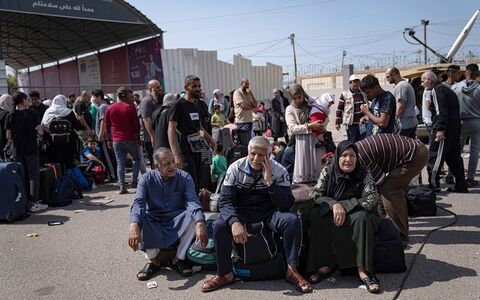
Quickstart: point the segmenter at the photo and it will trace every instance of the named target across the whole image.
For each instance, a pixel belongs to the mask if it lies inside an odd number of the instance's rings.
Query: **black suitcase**
[[[227,148],[226,154],[227,164],[230,165],[234,162],[239,159],[247,156],[248,154],[248,147],[244,145],[235,145],[228,149]]]
[[[5,220],[9,222],[25,217],[30,208],[25,186],[23,166],[19,163],[15,162],[0,162],[0,180],[2,187],[0,202],[0,220]]]
[[[403,243],[401,242],[399,233],[391,220],[385,218],[380,222],[377,234],[377,241],[374,250],[374,265],[376,273],[398,273],[406,271],[405,257]]]
[[[407,199],[408,216],[436,216],[437,211],[436,200],[436,195],[434,191],[430,187],[426,186],[417,186],[409,189],[407,193]]]
[[[39,177],[39,198],[44,204],[49,204],[51,198],[53,193],[55,181],[62,176],[62,172],[61,165],[57,163],[53,164],[45,164],[44,167],[40,168]]]

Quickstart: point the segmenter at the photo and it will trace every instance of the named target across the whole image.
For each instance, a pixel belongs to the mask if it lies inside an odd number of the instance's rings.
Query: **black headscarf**
[[[333,198],[338,201],[343,200],[344,194],[347,188],[358,182],[363,182],[363,180],[366,175],[367,170],[360,163],[358,156],[358,150],[356,146],[353,142],[347,140],[339,143],[336,149],[335,154],[333,165],[329,170],[329,176],[327,184],[327,196]],[[353,148],[352,149],[357,155],[356,165],[354,170],[349,173],[344,173],[340,168],[339,163],[339,159],[343,152],[349,148]]]

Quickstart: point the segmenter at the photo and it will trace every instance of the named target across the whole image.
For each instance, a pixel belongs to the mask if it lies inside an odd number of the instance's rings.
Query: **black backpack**
[[[406,269],[404,249],[398,231],[390,219],[385,218],[381,220],[378,228],[377,241],[374,250],[374,256],[373,254],[375,272],[380,273],[397,273],[404,272]]]
[[[60,145],[64,145],[69,144],[70,140],[70,136],[72,128],[71,124],[68,120],[61,118],[55,118],[50,124],[48,128],[52,139],[52,143],[55,144]]]

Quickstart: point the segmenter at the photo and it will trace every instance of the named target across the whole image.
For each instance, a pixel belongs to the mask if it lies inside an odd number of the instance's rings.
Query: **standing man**
[[[249,139],[252,135],[253,123],[253,113],[257,108],[258,104],[254,96],[252,91],[249,87],[249,79],[242,79],[241,83],[241,87],[234,92],[233,97],[234,108],[235,118],[235,123],[237,126],[237,128],[245,130],[249,133]]]
[[[382,201],[386,211],[388,218],[390,218],[400,233],[401,240],[405,242],[408,241],[408,213],[407,209],[405,191],[412,178],[416,176],[421,171],[428,161],[428,150],[425,145],[418,140],[395,134],[377,134],[379,135],[370,136],[356,143],[358,150],[358,155],[361,163],[369,168],[375,181],[379,191],[382,196]]]
[[[361,105],[361,110],[368,119],[367,128],[367,136],[374,135],[380,133],[394,133],[394,127],[395,117],[396,111],[395,98],[393,94],[381,88],[378,79],[374,76],[369,74],[362,79],[360,84],[363,91],[371,102],[370,108],[366,105]]]
[[[362,104],[367,103],[367,97],[360,89],[360,76],[353,74],[349,78],[349,90],[342,92],[340,98],[336,112],[336,120],[335,124],[338,131],[340,128],[342,123],[346,128],[348,140],[355,142],[364,138],[366,133],[361,133],[360,126],[365,126],[359,122],[364,115],[361,109]]]
[[[212,116],[214,113],[214,109],[212,108],[216,105],[219,105],[221,113],[227,118],[230,107],[229,108],[228,102],[224,97],[223,93],[218,89],[213,90],[213,97],[210,101],[208,105],[208,111]]]
[[[451,88],[455,83],[459,82],[461,77],[460,66],[456,65],[450,65],[447,69],[447,80],[441,83],[449,88]]]
[[[464,175],[464,168],[459,146],[461,129],[459,105],[457,95],[449,88],[438,81],[436,76],[432,71],[428,71],[422,74],[421,78],[423,85],[427,90],[431,90],[431,98],[430,111],[432,115],[432,130],[435,135],[435,139],[429,145],[430,157],[427,167],[430,185],[434,190],[439,191],[439,173],[445,160],[455,179],[455,188],[447,188],[447,191],[454,192],[467,193],[468,191]]]
[[[92,117],[90,111],[90,94],[86,91],[82,91],[80,97],[75,101],[74,106],[74,111],[77,118],[79,122],[82,127],[82,129],[77,130],[77,134],[81,141],[83,145],[87,143],[88,137],[93,135],[94,132],[91,128],[92,121]]]
[[[111,139],[107,136],[104,121],[105,116],[108,105],[104,99],[104,94],[103,90],[97,89],[91,92],[94,99],[94,103],[97,107],[97,111],[95,129],[95,134],[98,140],[100,146],[100,150],[107,169],[106,171],[109,177],[109,180],[116,180],[116,161],[111,159],[111,152],[108,148],[112,148]]]
[[[183,169],[191,175],[195,183],[196,191],[199,187],[201,170],[201,154],[202,144],[201,139],[205,138],[215,150],[215,143],[211,137],[202,126],[202,112],[197,103],[201,95],[201,84],[199,76],[189,75],[185,78],[185,87],[186,95],[174,104],[168,126],[168,139],[177,167]]]
[[[40,95],[38,91],[31,91],[29,94],[31,101],[31,105],[30,107],[34,109],[36,112],[39,120],[41,121],[45,112],[48,108],[48,106],[43,104],[41,100],[40,99]]]
[[[152,115],[155,110],[160,107],[163,99],[163,91],[161,86],[158,80],[153,79],[148,82],[147,91],[147,95],[141,100],[139,109],[141,116],[143,125],[142,128],[142,134],[145,148],[151,165],[151,169],[154,169],[153,150],[153,146],[155,143],[155,134],[152,125]]]
[[[478,181],[474,179],[478,164],[480,147],[480,87],[479,83],[475,81],[479,69],[477,64],[470,64],[466,66],[466,79],[452,86],[452,90],[456,93],[459,101],[460,109],[460,117],[462,124],[460,140],[460,150],[464,147],[467,137],[470,137],[470,148],[468,168],[466,181],[468,187],[473,187],[478,185]]]
[[[411,84],[404,80],[402,78],[398,69],[394,67],[387,69],[385,76],[388,82],[395,85],[393,91],[396,101],[396,116],[400,121],[402,128],[400,134],[408,137],[415,138],[416,136],[415,132],[417,128],[418,122],[416,110],[416,99],[415,92]]]
[[[288,143],[289,139],[287,132],[287,127],[285,119],[285,111],[289,104],[288,99],[284,96],[282,91],[278,89],[273,89],[273,97],[271,101],[272,123],[271,128],[273,137],[275,142],[277,141],[279,137],[285,137],[285,142]]]
[[[117,162],[117,178],[119,186],[119,193],[124,194],[128,193],[125,181],[125,169],[127,153],[131,155],[133,161],[132,170],[132,180],[131,187],[136,188],[137,184],[140,160],[138,148],[139,138],[139,124],[135,107],[130,103],[129,90],[124,87],[120,87],[117,91],[118,102],[107,107],[104,121],[106,132],[111,134],[114,149]]]

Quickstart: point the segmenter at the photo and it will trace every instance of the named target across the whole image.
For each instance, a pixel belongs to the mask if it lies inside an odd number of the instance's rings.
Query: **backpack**
[[[76,183],[73,179],[68,176],[63,176],[58,178],[54,186],[54,191],[51,198],[45,203],[51,206],[55,207],[70,205],[73,200],[83,198],[83,194],[81,188]]]
[[[72,128],[71,124],[68,120],[61,118],[55,118],[50,124],[48,128],[52,139],[52,143],[55,144],[62,145],[69,144],[70,140],[70,136]]]
[[[240,260],[233,262],[233,272],[236,277],[244,281],[250,281],[271,280],[284,278],[286,274],[287,265],[285,260],[283,256],[278,252],[273,258],[266,261],[253,264],[245,264]]]
[[[186,257],[193,265],[197,265],[202,267],[202,269],[209,270],[217,270],[216,259],[216,254],[215,247],[213,239],[213,228],[215,220],[207,220],[205,223],[209,237],[207,247],[203,248],[195,242],[191,244],[187,251]]]
[[[376,245],[375,245],[373,258],[375,271],[378,273],[397,273],[404,272],[406,269],[404,249],[398,231],[390,219],[381,219],[381,221],[378,228]]]
[[[78,167],[74,167],[74,168],[66,170],[66,175],[73,179],[75,181],[80,185],[81,189],[87,191],[91,189],[91,186],[89,182],[85,177],[82,172]]]
[[[434,191],[430,187],[426,186],[416,186],[418,187],[413,187],[408,190],[406,198],[407,202],[408,214],[410,216],[436,216],[437,211],[436,200],[436,195]]]
[[[244,145],[234,145],[226,150],[225,155],[227,160],[227,164],[230,165],[234,162],[239,159],[247,156],[248,154],[248,147]]]
[[[258,222],[256,223],[244,224],[245,228],[250,235],[246,243],[240,244],[235,244],[233,257],[235,258],[234,260],[240,261],[246,265],[254,264],[267,261],[273,259],[278,251],[274,232],[263,222]]]

